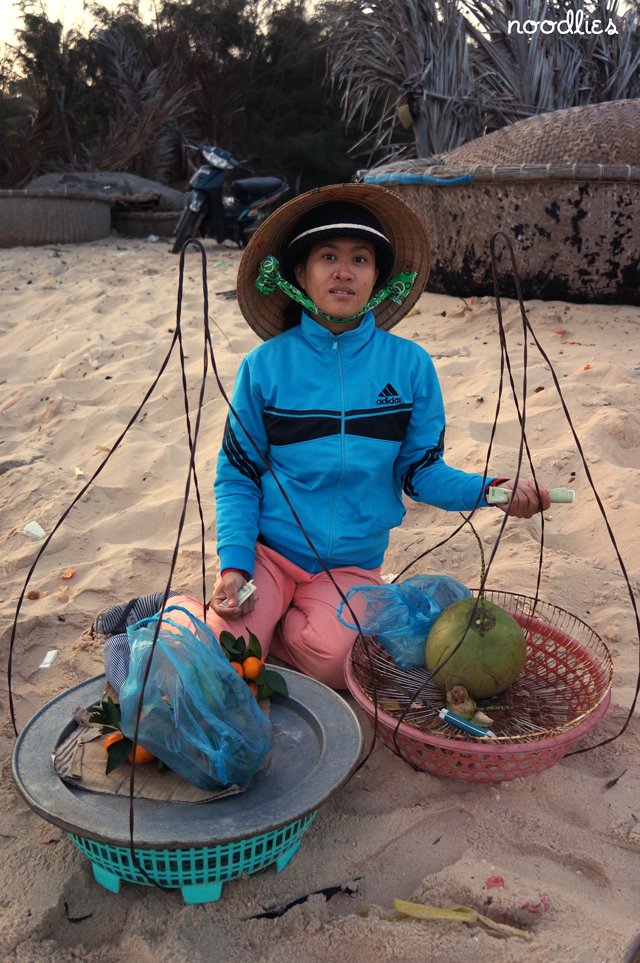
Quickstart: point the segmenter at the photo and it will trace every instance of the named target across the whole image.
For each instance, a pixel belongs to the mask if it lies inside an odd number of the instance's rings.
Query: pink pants
[[[217,637],[224,629],[236,636],[243,635],[247,641],[246,627],[260,640],[263,652],[281,659],[300,671],[336,689],[345,689],[344,663],[356,637],[356,631],[346,627],[337,619],[336,608],[342,600],[326,573],[310,574],[271,549],[257,544],[254,576],[257,600],[253,612],[234,620],[225,620],[209,609],[205,620]],[[381,585],[380,569],[367,570],[353,566],[331,570],[333,577],[345,595],[350,587],[361,584]],[[204,621],[203,604],[189,596],[172,597],[170,604],[183,606]],[[356,597],[349,602],[359,619],[364,612],[364,602]],[[354,622],[348,608],[344,605],[343,616],[347,622]],[[171,617],[189,624],[177,613],[171,613]]]

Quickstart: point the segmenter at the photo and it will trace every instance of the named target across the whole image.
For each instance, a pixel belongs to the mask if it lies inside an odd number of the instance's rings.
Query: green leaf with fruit
[[[236,637],[230,632],[226,630],[220,633],[219,641],[222,648],[230,662],[239,663],[241,667],[247,659],[263,659],[261,644],[255,635],[245,626],[249,641],[247,645],[243,635]],[[263,700],[275,695],[288,696],[288,691],[286,682],[282,675],[274,670],[263,666],[258,675],[244,681],[254,683],[257,689],[257,699]]]

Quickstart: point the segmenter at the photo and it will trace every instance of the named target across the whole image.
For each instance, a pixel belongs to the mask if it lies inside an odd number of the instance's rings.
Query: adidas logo
[[[401,404],[402,400],[395,388],[389,383],[378,393],[377,405],[394,405]]]

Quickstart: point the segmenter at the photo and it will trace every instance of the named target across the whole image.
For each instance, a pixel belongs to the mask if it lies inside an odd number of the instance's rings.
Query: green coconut
[[[430,673],[435,673],[433,680],[442,690],[450,690],[455,686],[463,686],[474,699],[491,697],[507,689],[522,672],[526,659],[526,642],[524,633],[515,618],[499,606],[483,598],[479,599],[471,597],[457,602],[448,607],[433,624],[426,641],[426,667]],[[472,621],[465,633],[474,606],[478,606]],[[462,638],[459,648],[451,655]]]

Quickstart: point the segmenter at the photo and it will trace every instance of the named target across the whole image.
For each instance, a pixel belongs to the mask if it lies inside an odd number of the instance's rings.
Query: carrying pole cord
[[[179,352],[190,458],[180,518],[167,581],[146,665],[136,711],[136,721],[132,740],[134,756],[138,741],[145,690],[162,621],[162,616],[168,600],[185,522],[192,477],[197,500],[201,534],[201,570],[203,607],[206,607],[206,573],[205,524],[195,460],[210,356],[218,387],[225,401],[275,481],[309,546],[351,614],[358,630],[366,642],[368,637],[363,633],[356,614],[305,530],[301,521],[276,475],[232,406],[219,377],[209,325],[208,309],[209,305],[206,266],[206,251],[198,239],[189,239],[183,247],[180,258],[175,330],[170,347],[155,378],[128,423],[96,470],[62,514],[40,548],[28,572],[16,607],[9,644],[7,673],[10,714],[14,735],[18,735],[13,692],[13,663],[18,622],[22,606],[29,584],[37,565],[57,531],[100,474],[137,420],[156,388],[167,367],[177,342]],[[188,389],[181,321],[184,284],[185,252],[191,244],[200,250],[202,265],[202,283],[204,310],[204,338],[202,371],[195,424],[192,430],[189,408]],[[129,790],[129,839],[131,856],[135,867],[151,884],[161,889],[166,889],[152,879],[140,864],[135,851],[134,834],[135,821],[134,810],[136,765],[134,761],[131,771]],[[375,725],[371,745],[358,767],[364,765],[375,745],[378,724],[376,699]]]
[[[178,295],[176,317],[176,334],[178,338],[188,440],[190,456],[181,512],[167,581],[159,613],[156,619],[152,640],[142,679],[136,710],[134,731],[132,739],[134,760],[138,741],[146,688],[170,590],[177,563],[180,544],[186,519],[192,478],[194,483],[199,514],[202,551],[202,590],[204,607],[206,592],[205,548],[205,524],[195,463],[197,444],[200,431],[208,368],[207,340],[204,336],[201,382],[198,397],[195,425],[192,433],[189,409],[188,384],[182,335],[181,315],[184,277],[185,244],[180,256]],[[134,838],[135,828],[135,779],[137,766],[134,762],[131,767],[129,786],[129,848],[132,861],[137,870],[151,883],[159,889],[167,889],[151,877],[140,864],[136,851]],[[208,289],[206,269],[206,253],[201,241],[191,240],[199,249],[201,255],[204,314],[208,318]]]
[[[508,349],[507,340],[499,293],[497,293],[497,310],[501,351],[498,396],[485,461],[481,487],[475,506],[468,515],[463,515],[463,521],[447,538],[418,556],[396,577],[395,581],[417,561],[447,542],[467,524],[475,531],[471,520],[477,509],[485,489],[489,471],[489,465],[501,409],[506,366],[521,431],[513,488],[518,485],[525,449],[539,496],[539,491],[531,456],[525,434],[526,414],[528,348],[525,336],[523,342],[522,410],[518,404],[515,380]],[[393,736],[395,749],[404,759],[398,739],[399,730],[415,699],[419,697],[423,690],[447,664],[461,647],[472,625],[503,535],[510,517],[504,512],[491,552],[482,572],[478,592],[460,637],[455,645],[434,671],[428,675],[424,682],[411,693],[406,706],[400,715]],[[544,518],[541,513],[542,536],[538,564],[535,605],[538,600],[538,591],[541,579],[543,548]],[[496,235],[491,239],[492,249],[492,268],[494,272],[494,283],[497,291],[497,278],[493,245]]]
[[[549,357],[543,348],[527,316],[515,255],[510,238],[502,232],[496,232],[490,239],[491,260],[501,349],[500,375],[497,404],[488,447],[483,477],[486,482],[490,457],[500,412],[505,364],[508,371],[514,402],[521,431],[514,487],[518,482],[525,449],[536,489],[540,493],[532,457],[525,432],[526,414],[528,346],[527,337],[531,337],[550,372],[585,471],[586,476],[603,519],[626,585],[635,617],[640,659],[640,618],[637,601],[627,570],[601,499],[592,477],[583,448],[576,431],[556,373]],[[507,344],[498,279],[496,243],[500,237],[508,248],[522,323],[523,347],[522,408],[519,403]],[[475,616],[477,604],[472,611],[459,641],[442,663],[411,696],[406,707],[400,716],[394,732],[394,746],[399,755],[404,758],[398,739],[399,729],[415,698],[459,649]],[[625,732],[633,716],[640,693],[640,668],[639,664],[634,695],[626,717],[619,731],[612,736],[593,744],[567,753],[567,757],[585,753],[613,742]],[[473,510],[449,536],[416,557],[394,578],[395,582],[418,561],[446,543],[467,524],[471,524],[471,520],[478,506],[477,502]],[[505,513],[482,577],[478,595],[482,594],[508,520]],[[545,522],[544,515],[540,512],[541,522],[540,541],[533,612],[539,599],[543,563]]]
[[[585,471],[586,477],[603,520],[624,580],[634,614],[638,641],[639,666],[632,702],[622,726],[613,736],[589,746],[570,751],[567,756],[578,755],[612,743],[626,731],[634,714],[640,693],[640,614],[636,597],[627,569],[601,498],[592,476],[583,447],[578,436],[560,385],[559,379],[548,355],[543,348],[528,318],[524,304],[520,282],[516,268],[515,255],[510,238],[502,232],[498,232],[492,239],[492,261],[494,256],[494,245],[496,237],[501,237],[505,242],[509,252],[516,282],[516,288],[525,334],[530,335],[548,367],[568,424]],[[494,282],[497,288],[495,273]]]
[[[158,374],[147,391],[142,401],[104,459],[90,478],[78,493],[60,517],[38,551],[30,567],[17,603],[9,641],[7,672],[9,712],[14,734],[18,736],[12,686],[13,676],[13,657],[18,621],[24,599],[30,582],[38,563],[51,541],[53,537],[75,506],[83,497],[93,483],[99,476],[114,453],[118,448],[128,432],[136,422],[155,389],[168,364],[177,340],[177,332],[175,332],[169,349],[162,363]]]

